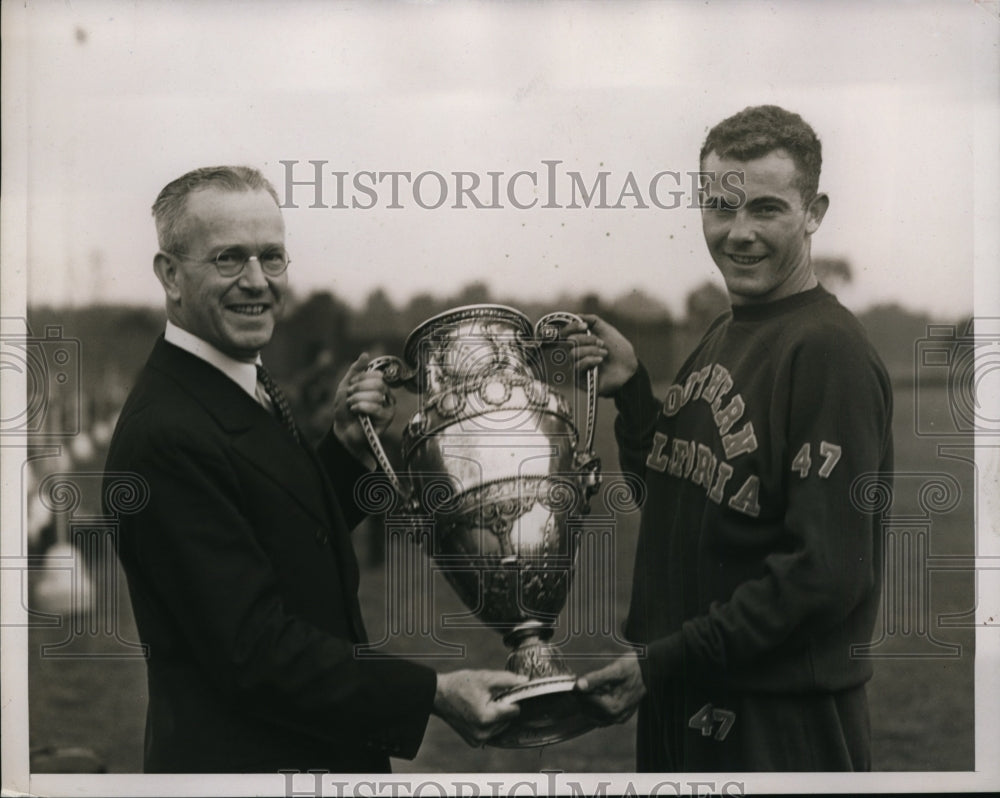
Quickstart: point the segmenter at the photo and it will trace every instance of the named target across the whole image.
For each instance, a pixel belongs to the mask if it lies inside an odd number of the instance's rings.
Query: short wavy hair
[[[746,108],[714,126],[708,133],[700,153],[702,168],[708,155],[713,152],[720,158],[732,158],[744,161],[762,157],[777,149],[785,149],[791,156],[798,172],[796,183],[805,205],[817,195],[822,162],[821,143],[814,130],[799,115],[774,105],[760,105]]]
[[[160,249],[166,252],[178,252],[183,245],[185,233],[185,212],[187,197],[196,191],[208,188],[216,188],[233,192],[264,190],[268,192],[280,208],[280,200],[272,184],[255,168],[244,166],[215,166],[195,169],[168,183],[160,192],[152,206]]]

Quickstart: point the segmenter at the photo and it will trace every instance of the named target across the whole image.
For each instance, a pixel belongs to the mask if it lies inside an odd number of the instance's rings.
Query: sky
[[[5,138],[24,155],[20,184],[6,194],[8,208],[24,203],[27,302],[84,305],[95,301],[162,304],[162,291],[151,270],[157,240],[149,209],[161,186],[193,167],[223,163],[256,165],[276,186],[285,204],[291,284],[300,295],[325,289],[358,306],[376,288],[400,304],[419,291],[446,297],[474,280],[515,301],[594,291],[609,301],[638,288],[681,313],[687,292],[707,279],[722,284],[705,249],[690,182],[702,140],[710,126],[747,105],[775,103],[798,112],[817,130],[824,145],[823,189],[832,205],[813,243],[813,255],[848,258],[855,277],[841,297],[852,308],[892,301],[945,319],[972,312],[975,264],[995,255],[982,235],[997,220],[992,202],[997,166],[998,65],[996,4],[954,1],[893,3],[829,2],[385,2],[97,2],[28,2],[14,25],[5,23],[5,54],[20,67],[5,80]],[[606,172],[606,207],[573,196],[574,175],[587,191]],[[322,197],[316,196],[313,161],[322,162]],[[390,172],[401,172],[395,203]]]

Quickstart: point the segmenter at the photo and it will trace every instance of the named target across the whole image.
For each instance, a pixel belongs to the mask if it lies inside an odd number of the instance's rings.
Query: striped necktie
[[[288,430],[296,441],[300,442],[300,435],[291,413],[288,401],[269,373],[263,365],[256,364],[257,378],[271,402],[273,409],[282,425]]]

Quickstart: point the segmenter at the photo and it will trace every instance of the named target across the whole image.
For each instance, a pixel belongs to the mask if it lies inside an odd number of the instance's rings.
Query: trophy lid
[[[528,337],[533,337],[533,328],[528,318],[524,313],[508,306],[496,304],[474,304],[449,309],[430,318],[420,324],[409,334],[404,345],[404,360],[413,368],[418,366],[417,356],[420,342],[434,330],[443,326],[449,326],[464,322],[491,321],[502,321],[512,325],[514,334],[520,333]]]

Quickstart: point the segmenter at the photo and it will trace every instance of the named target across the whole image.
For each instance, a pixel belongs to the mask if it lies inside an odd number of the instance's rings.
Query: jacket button
[[[315,535],[315,539],[318,545],[325,545],[328,540],[328,536],[326,530],[322,528],[317,528]]]

